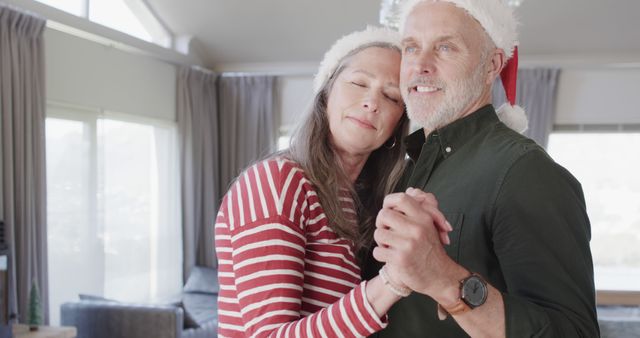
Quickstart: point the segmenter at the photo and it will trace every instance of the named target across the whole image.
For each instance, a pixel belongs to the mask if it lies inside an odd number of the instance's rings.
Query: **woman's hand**
[[[410,288],[399,280],[399,273],[392,264],[386,263],[383,269],[387,272],[385,278],[394,286],[403,289],[410,289]]]
[[[440,240],[443,245],[450,245],[450,240],[448,233],[453,230],[452,226],[438,209],[438,202],[436,198],[433,194],[424,192],[422,190],[410,187],[406,190],[406,194],[412,197],[421,204],[424,209],[432,216],[439,234]]]

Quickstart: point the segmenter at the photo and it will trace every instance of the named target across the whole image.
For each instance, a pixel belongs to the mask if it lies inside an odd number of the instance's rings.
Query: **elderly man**
[[[492,83],[508,65],[516,49],[516,23],[511,10],[500,0],[415,0],[408,2],[402,27],[403,55],[401,74],[401,89],[411,119],[424,128],[409,137],[407,146],[412,162],[400,191],[407,191],[388,196],[377,218],[375,259],[384,263],[389,286],[403,294],[405,286],[415,292],[396,304],[389,313],[389,327],[378,334],[382,337],[598,337],[599,331],[596,317],[592,261],[589,245],[590,227],[580,185],[572,175],[556,163],[535,143],[510,129],[500,122],[491,103]],[[441,245],[428,212],[423,210],[419,201],[430,198],[433,206],[434,196],[453,228],[448,246]],[[513,76],[502,77],[509,95],[513,101]],[[370,274],[380,267],[370,260],[366,264]]]

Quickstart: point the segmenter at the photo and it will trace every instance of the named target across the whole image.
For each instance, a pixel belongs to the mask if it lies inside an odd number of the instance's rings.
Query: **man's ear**
[[[499,48],[494,48],[490,53],[489,58],[489,62],[487,62],[487,84],[492,84],[495,80],[500,74],[502,70],[505,66],[507,61],[505,51]]]

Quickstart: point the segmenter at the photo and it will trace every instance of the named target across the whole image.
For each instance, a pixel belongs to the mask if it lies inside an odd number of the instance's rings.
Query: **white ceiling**
[[[176,35],[193,35],[196,52],[208,67],[217,68],[225,64],[270,63],[291,63],[318,62],[327,48],[339,37],[354,30],[363,28],[368,24],[377,24],[379,12],[379,0],[146,0],[153,9]],[[587,57],[596,56],[613,59],[623,55],[626,61],[640,62],[640,0],[525,0],[517,12],[521,22],[520,51],[524,59],[533,57],[550,60],[572,56]]]

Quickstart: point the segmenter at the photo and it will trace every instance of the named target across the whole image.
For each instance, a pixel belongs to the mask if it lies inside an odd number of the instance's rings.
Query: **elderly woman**
[[[290,148],[252,166],[239,176],[223,200],[216,222],[216,249],[219,261],[219,335],[231,337],[258,336],[324,336],[366,336],[385,327],[385,314],[392,304],[411,291],[394,281],[392,269],[382,270],[380,275],[367,282],[361,281],[356,252],[371,245],[376,213],[381,207],[385,195],[391,192],[402,172],[405,152],[401,140],[408,132],[408,121],[398,85],[401,56],[397,33],[381,28],[369,28],[342,38],[327,52],[314,82],[316,95],[311,109],[292,141]],[[439,220],[442,240],[446,242],[446,220],[435,210],[433,217]]]

